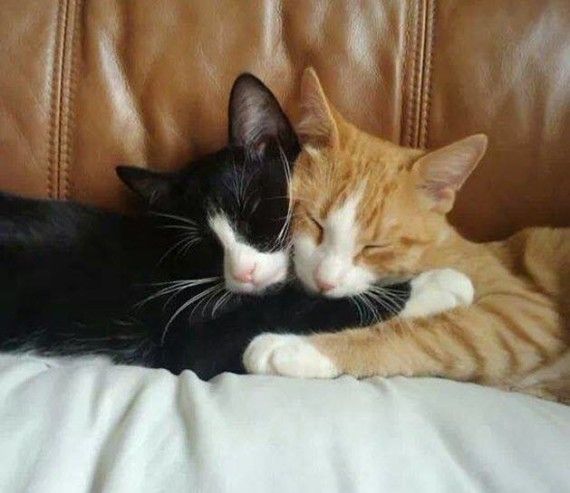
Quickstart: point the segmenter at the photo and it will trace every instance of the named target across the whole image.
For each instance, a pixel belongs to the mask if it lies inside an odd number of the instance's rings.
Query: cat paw
[[[340,374],[330,359],[319,352],[305,337],[293,335],[283,335],[267,333],[258,336],[253,339],[245,351],[243,357],[243,364],[248,373],[279,375],[300,378],[332,378]]]
[[[411,296],[399,316],[406,317],[425,317],[458,307],[470,305],[474,298],[474,288],[472,282],[465,274],[450,268],[427,271],[414,278],[411,282]]]

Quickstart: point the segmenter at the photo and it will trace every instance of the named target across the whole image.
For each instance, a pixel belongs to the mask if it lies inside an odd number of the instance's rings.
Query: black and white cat
[[[117,363],[166,368],[176,373],[189,368],[205,379],[223,371],[242,372],[241,356],[250,339],[270,327],[289,333],[336,329],[369,323],[379,315],[407,314],[425,294],[441,287],[448,271],[428,273],[439,277],[437,282],[426,282],[426,277],[393,287],[383,305],[368,311],[349,298],[333,300],[311,296],[287,281],[289,262],[288,229],[291,211],[287,187],[300,146],[290,123],[271,92],[256,78],[246,73],[237,79],[230,95],[229,118],[229,147],[191,163],[180,172],[160,173],[132,167],[118,167],[118,176],[143,199],[144,213],[132,217],[99,210],[74,203],[31,200],[0,194],[0,352],[31,352],[48,356],[102,355]]]

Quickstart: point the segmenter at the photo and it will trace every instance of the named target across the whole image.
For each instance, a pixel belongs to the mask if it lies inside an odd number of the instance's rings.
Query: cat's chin
[[[367,292],[371,286],[367,285],[368,286],[349,288],[351,287],[341,287],[328,291],[322,291],[318,289],[315,285],[310,284],[302,283],[306,291],[310,294],[314,296],[327,298],[331,299],[335,299],[348,298],[360,295]]]
[[[235,294],[249,296],[261,296],[269,294],[273,292],[277,291],[282,288],[285,283],[285,279],[281,281],[275,282],[264,285],[254,285],[249,283],[245,283],[241,284],[233,282],[226,282],[226,289],[231,292]]]

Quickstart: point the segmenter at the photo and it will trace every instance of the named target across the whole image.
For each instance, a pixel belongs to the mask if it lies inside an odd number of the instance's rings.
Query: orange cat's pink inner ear
[[[296,131],[300,139],[302,144],[310,144],[316,147],[320,147],[327,146],[332,147],[337,146],[339,141],[338,128],[334,115],[334,111],[328,101],[326,97],[318,76],[313,68],[309,67],[304,70],[301,81],[300,102],[300,117],[298,125],[296,127]]]
[[[455,199],[456,192],[460,189],[482,158],[487,148],[487,137],[481,133],[463,139],[435,151],[429,153],[419,159],[414,165],[413,169],[417,179],[417,185],[432,203],[434,209],[445,214],[452,209]]]

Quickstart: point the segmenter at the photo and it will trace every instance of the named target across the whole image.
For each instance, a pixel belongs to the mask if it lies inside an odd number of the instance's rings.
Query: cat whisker
[[[374,324],[381,320],[381,318],[380,314],[377,309],[374,305],[373,301],[367,297],[367,293],[362,293],[361,298],[365,307],[367,308],[370,313],[371,317],[371,324]]]
[[[182,304],[174,313],[167,322],[163,331],[161,338],[161,344],[164,344],[166,336],[170,327],[179,315],[193,304],[201,300],[219,287],[219,283],[206,289],[195,295],[191,298]],[[197,306],[195,306],[189,318],[191,318]]]
[[[248,192],[252,181],[256,174],[260,172],[258,169],[256,172],[250,174],[245,182],[244,179],[245,167],[242,167],[241,184],[242,207],[246,207],[245,206],[249,200]]]
[[[374,302],[374,298],[370,296],[370,302],[371,304],[374,308],[375,315],[375,319],[374,324],[381,322],[385,318],[382,313],[380,309]]]
[[[397,299],[399,294],[404,294],[407,292],[404,290],[399,290],[395,288],[389,288],[378,286],[376,292],[387,302],[391,301],[394,307],[394,316],[401,311],[401,300]]]
[[[196,226],[197,228],[198,224],[194,220],[173,214],[171,214],[161,213],[152,211],[148,213],[154,216],[158,216],[158,217],[170,219],[188,224],[192,226]]]
[[[160,297],[168,295],[172,293],[176,294],[180,291],[193,286],[178,285],[173,287],[164,288],[158,291],[137,303],[134,306],[135,309],[139,309],[146,304],[151,301]]]
[[[186,240],[186,238],[182,238],[184,239],[179,240],[169,247],[159,260],[156,265],[158,266],[162,264],[168,257],[171,253],[174,253],[178,248],[182,248],[180,247],[185,244]]]
[[[190,238],[187,243],[181,247],[181,254],[183,255],[187,255],[192,247],[193,246],[201,241],[201,238]]]
[[[199,235],[192,233],[188,233],[182,232],[175,235],[180,239],[195,239],[199,240],[203,239]]]
[[[399,312],[399,308],[397,304],[395,299],[391,297],[390,293],[384,291],[374,290],[370,290],[367,292],[368,296],[373,297],[373,299],[385,309],[386,309],[389,315],[396,316]]]
[[[166,224],[168,225],[164,225],[157,227],[160,229],[170,229],[181,230],[186,232],[195,233],[199,233],[200,229],[196,226],[192,226],[180,224],[181,225],[173,224]]]
[[[201,237],[194,235],[183,235],[183,238],[179,240],[169,247],[166,252],[162,255],[157,264],[157,266],[162,264],[166,259],[169,255],[173,254],[178,249],[182,255],[186,255],[191,247],[199,242],[203,239]]]
[[[172,293],[164,304],[162,309],[163,313],[166,309],[177,296],[183,291],[191,287],[195,287],[197,285],[193,284],[195,285],[187,286],[182,286],[174,288],[171,292],[173,292]]]
[[[212,317],[214,317],[217,310],[222,308],[225,304],[227,304],[232,297],[233,293],[230,291],[225,290],[227,291],[226,292],[222,294],[222,295],[216,302],[213,307],[212,312]]]
[[[367,318],[366,323],[369,324],[373,324],[375,323],[377,318],[374,306],[366,296],[363,292],[360,296],[363,306],[365,309],[369,314],[369,318]]]
[[[388,303],[388,301],[395,301],[389,296],[390,295],[377,287],[369,289],[366,293],[370,296],[375,298],[374,299],[378,300],[378,302],[384,306],[384,305]],[[392,313],[392,311],[389,312]]]
[[[361,294],[355,295],[355,299],[358,300],[358,301],[362,308],[362,315],[359,311],[359,316],[361,324],[366,324],[367,322],[366,313],[367,315],[367,308],[364,302]]]
[[[379,297],[378,300],[389,312],[395,318],[391,319],[403,330],[413,331],[415,328],[415,324],[412,319],[399,317],[400,306],[397,302],[395,293],[391,292],[391,290],[384,287],[375,286],[375,291]]]
[[[358,295],[347,298],[349,301],[354,304],[358,312],[360,325],[364,325],[364,319],[362,309],[359,303],[358,299]]]
[[[203,296],[200,296],[196,302],[196,304],[193,308],[188,317],[188,321],[192,319],[195,313],[203,302],[205,302],[204,308],[202,310],[202,315],[205,316],[205,308],[211,298],[211,295],[219,291],[220,287],[220,284],[218,284],[206,290],[203,294]]]
[[[215,276],[206,278],[188,279],[181,279],[169,281],[141,284],[147,286],[159,286],[179,284],[184,283],[191,282],[195,282],[202,283],[202,281],[207,281],[219,280],[222,276]]]
[[[390,290],[377,286],[373,286],[367,294],[373,299],[386,310],[388,314],[393,316],[394,323],[396,323],[401,329],[411,329],[409,321],[398,316],[400,308],[395,299],[395,294],[390,292]]]
[[[376,291],[370,291],[366,294],[371,300],[382,308],[391,317],[397,317],[400,311],[400,307],[395,299],[390,298],[390,293],[380,293]],[[379,316],[378,322],[385,320],[387,318],[384,316]]]
[[[224,292],[225,288],[225,287],[224,283],[220,283],[217,287],[206,299],[201,311],[203,317],[204,315],[205,317],[207,307],[212,301],[216,299],[217,296]]]
[[[293,210],[292,185],[292,179],[290,167],[290,164],[281,146],[279,146],[279,150],[280,160],[282,164],[287,186],[288,205],[287,214],[283,225],[276,239],[276,244],[280,246],[289,235],[290,228]]]
[[[149,286],[167,286],[144,299],[134,305],[136,310],[152,300],[171,293],[200,285],[218,281],[220,276],[206,278],[185,280],[180,280],[157,283],[149,284]]]

